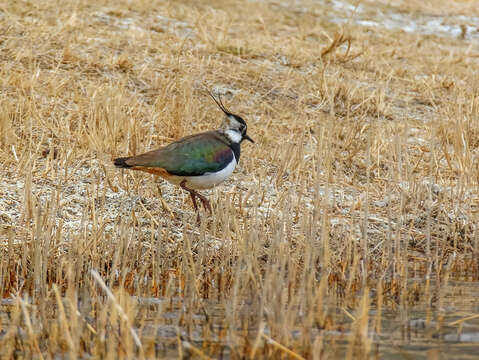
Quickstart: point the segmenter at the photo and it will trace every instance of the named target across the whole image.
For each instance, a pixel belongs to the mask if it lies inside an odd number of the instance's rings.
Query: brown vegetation
[[[387,354],[387,349],[407,345],[415,311],[423,313],[422,339],[430,346],[447,330],[459,335],[465,322],[477,324],[472,293],[452,287],[451,281],[471,282],[479,279],[478,187],[479,171],[479,98],[477,33],[466,20],[478,15],[471,2],[405,1],[390,5],[365,1],[357,9],[339,1],[176,1],[168,3],[97,0],[73,2],[21,0],[0,5],[0,295],[0,358],[52,358],[61,353],[73,357],[116,358],[192,357],[199,358],[367,358]],[[214,208],[198,226],[188,194],[150,175],[119,171],[111,165],[114,157],[139,153],[186,135],[219,126],[221,113],[203,90],[205,86],[222,95],[229,108],[246,119],[256,144],[245,144],[239,168],[227,183],[208,193]],[[392,12],[419,21],[422,17],[463,16],[459,35],[409,32],[381,25]],[[462,311],[448,311],[448,304],[463,302]],[[355,20],[364,18],[378,22],[373,27]],[[390,329],[393,321],[403,330]]]

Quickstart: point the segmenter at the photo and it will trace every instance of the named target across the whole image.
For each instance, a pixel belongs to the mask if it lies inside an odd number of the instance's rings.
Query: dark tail
[[[131,168],[132,166],[127,164],[126,161],[130,158],[128,157],[122,157],[124,158],[120,158],[114,159],[114,165],[119,168]]]

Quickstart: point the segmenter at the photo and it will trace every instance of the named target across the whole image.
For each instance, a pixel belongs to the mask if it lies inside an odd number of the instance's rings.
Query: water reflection
[[[396,304],[383,305],[382,315],[378,313],[378,309],[372,304],[369,311],[369,331],[368,336],[371,342],[371,358],[406,359],[428,359],[432,358],[443,359],[477,359],[479,346],[479,301],[477,297],[479,290],[479,284],[475,283],[455,281],[441,287],[429,305],[425,303],[419,303],[402,308]],[[190,329],[185,329],[178,325],[186,310],[182,298],[178,297],[173,299],[155,298],[136,298],[139,307],[147,310],[151,319],[140,333],[144,336],[155,336],[159,342],[170,343],[169,351],[172,351],[178,338],[201,347],[204,334],[207,328],[209,343],[217,341],[217,345],[228,348],[228,338],[219,335],[223,330],[226,311],[224,306],[214,301],[204,301],[205,312],[189,314],[197,325]],[[327,304],[335,325],[336,330],[313,328],[309,334],[311,341],[320,336],[326,344],[333,344],[334,348],[333,358],[344,358],[350,345],[352,320],[343,309]],[[241,311],[251,317],[258,309],[254,302],[245,302],[241,306]],[[248,331],[240,332],[254,340],[258,332],[258,323],[250,322]],[[303,329],[291,329],[291,338],[300,339],[304,336]],[[270,337],[270,329],[265,325],[264,334]],[[380,318],[380,332],[376,331],[378,318]],[[424,289],[424,281],[418,287]],[[430,287],[436,289],[435,283]],[[414,280],[417,286],[418,280]],[[161,317],[157,316],[160,311]]]

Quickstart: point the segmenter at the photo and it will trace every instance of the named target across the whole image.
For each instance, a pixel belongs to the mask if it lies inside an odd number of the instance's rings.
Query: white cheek
[[[235,130],[229,129],[230,130],[226,130],[225,133],[233,143],[239,143],[242,139],[242,134]]]

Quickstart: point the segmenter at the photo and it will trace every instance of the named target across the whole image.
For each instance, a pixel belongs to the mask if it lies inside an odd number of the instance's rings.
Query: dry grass
[[[466,322],[477,327],[475,296],[451,285],[454,281],[471,282],[479,279],[478,187],[479,173],[479,86],[476,73],[479,56],[467,18],[479,15],[470,2],[404,1],[392,6],[364,2],[352,18],[347,3],[270,1],[156,2],[23,0],[0,5],[0,295],[0,358],[53,358],[57,356],[107,358],[193,357],[198,358],[365,358],[387,356],[389,349],[406,352],[415,313],[423,321],[422,340],[432,348],[447,331],[460,335]],[[118,171],[110,161],[117,156],[139,153],[177,138],[219,125],[221,114],[203,90],[203,84],[222,94],[229,108],[247,119],[255,145],[244,144],[240,167],[226,184],[208,193],[215,213],[198,224],[187,194],[149,175]],[[353,17],[382,21],[379,10],[419,19],[423,16],[463,15],[464,31],[458,38],[360,25]]]

